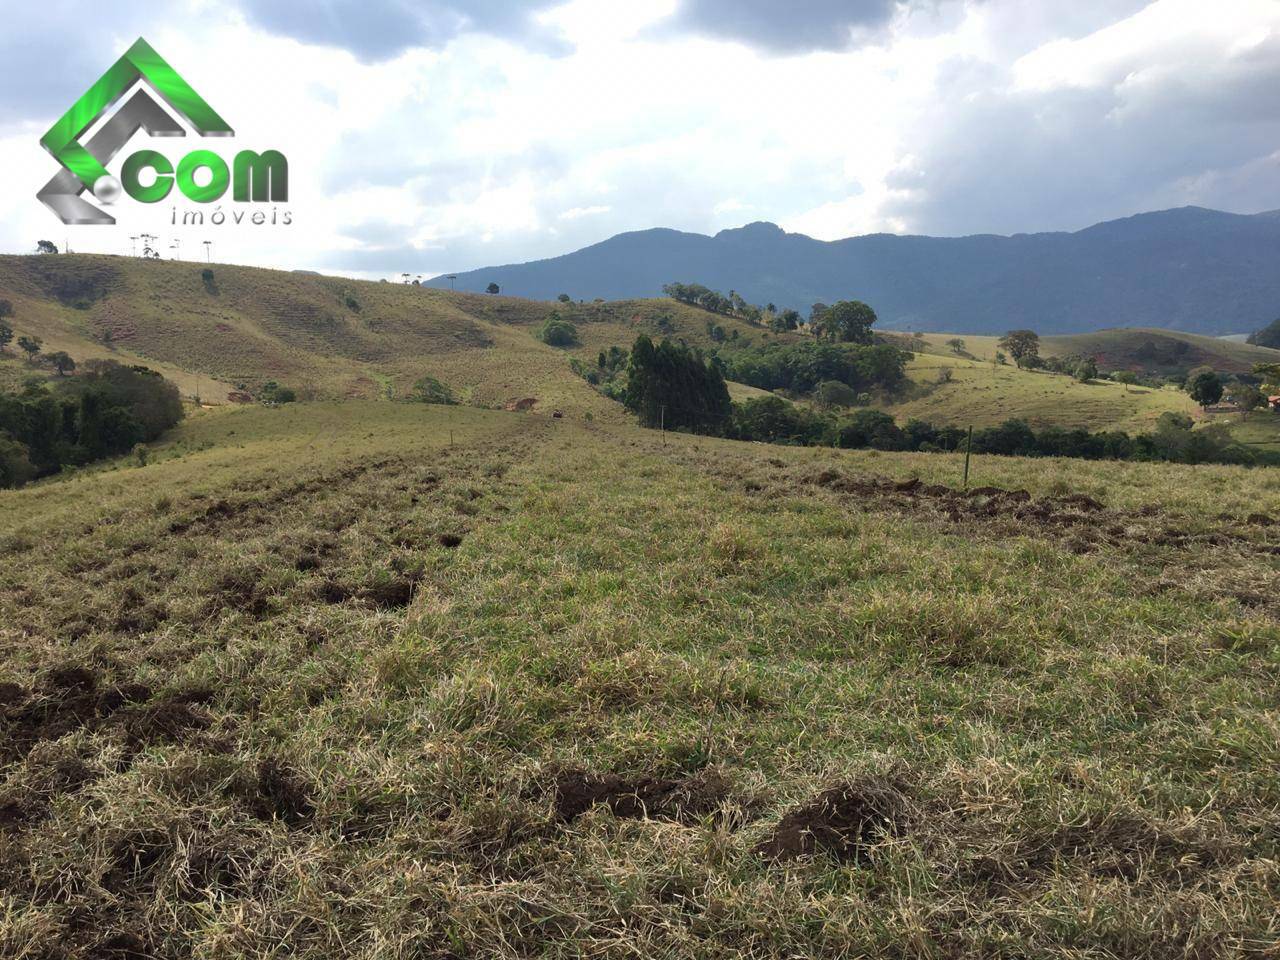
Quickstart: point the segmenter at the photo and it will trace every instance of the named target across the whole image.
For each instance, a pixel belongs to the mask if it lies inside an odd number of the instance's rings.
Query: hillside
[[[592,364],[600,351],[629,346],[639,332],[674,336],[709,350],[711,326],[758,345],[778,338],[757,327],[666,299],[564,304],[215,264],[208,284],[199,263],[78,256],[0,258],[0,298],[14,302],[16,332],[42,336],[48,351],[63,349],[79,360],[102,356],[151,365],[207,404],[224,404],[230,391],[255,391],[269,379],[295,388],[303,399],[403,398],[424,374],[443,380],[469,406],[500,408],[514,400],[535,398],[537,409],[620,422],[628,418],[619,405],[597,393],[569,369],[571,356]],[[916,416],[940,425],[983,426],[1019,416],[1033,424],[1144,431],[1166,410],[1200,415],[1185,393],[1100,382],[1079,384],[1069,377],[991,365],[997,338],[967,335],[963,357],[948,348],[949,333],[894,338],[919,354],[907,370],[917,385],[909,397],[885,407],[902,422]],[[1257,360],[1280,352],[1192,335],[1152,330],[1115,330],[1080,336],[1044,338],[1045,355],[1097,350],[1109,361],[1140,354],[1148,343],[1224,370],[1246,370]],[[553,309],[575,322],[581,342],[567,349],[547,347],[533,333]],[[12,349],[0,358],[0,387],[15,387],[34,370]],[[748,386],[732,384],[736,400],[760,394]]]
[[[1045,338],[1041,352],[1047,356],[1079,355],[1096,357],[1101,371],[1128,369],[1136,372],[1163,373],[1183,372],[1198,366],[1207,366],[1224,373],[1250,373],[1256,364],[1280,362],[1280,351],[1219,338],[1211,338],[1167,330],[1139,329],[1103,330],[1091,333]]]
[[[664,328],[696,345],[709,346],[708,321],[744,334],[760,334],[739,321],[710,315],[672,301],[627,301],[604,304],[555,304],[253,268],[115,257],[73,255],[53,257],[0,257],[0,298],[13,301],[15,330],[43,337],[49,350],[64,349],[77,359],[110,356],[129,362],[146,362],[179,383],[185,394],[220,403],[232,389],[254,391],[269,379],[294,387],[306,399],[405,396],[423,374],[445,381],[465,402],[498,407],[513,399],[533,397],[543,406],[610,416],[618,409],[569,372],[566,352],[540,344],[531,333],[554,307],[578,325],[582,335],[581,356],[615,345],[628,346],[641,331],[659,336]],[[0,362],[0,382],[14,382],[27,372],[13,351]]]
[[[1159,327],[1206,334],[1231,334],[1255,330],[1280,314],[1280,215],[1246,216],[1188,207],[1099,224],[1078,232],[944,238],[876,234],[824,243],[762,222],[708,236],[661,229],[623,234],[565,256],[524,264],[489,267],[457,274],[458,289],[480,291],[494,281],[507,293],[548,300],[565,291],[575,297],[616,299],[656,296],[669,281],[698,282],[723,291],[735,289],[752,303],[773,303],[807,312],[811,304],[855,297],[873,304],[887,328],[998,334],[1015,327],[1031,327],[1046,335],[1118,327]],[[444,288],[450,282],[441,276],[430,283]]]
[[[1170,411],[1198,418],[1200,410],[1186,393],[1173,387],[1155,388],[1125,385],[1099,380],[1081,384],[1072,377],[939,353],[920,354],[908,366],[908,376],[922,387],[923,395],[884,407],[901,422],[913,417],[939,425],[988,427],[1012,418],[1023,419],[1036,428],[1053,425],[1135,433],[1150,431],[1161,414]]]

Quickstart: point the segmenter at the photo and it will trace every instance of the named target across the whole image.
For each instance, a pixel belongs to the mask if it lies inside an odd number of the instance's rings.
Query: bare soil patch
[[[786,814],[776,828],[754,850],[759,856],[776,861],[788,861],[824,852],[840,862],[863,862],[874,845],[905,830],[907,817],[905,799],[899,791],[885,782],[867,780],[834,786]]]

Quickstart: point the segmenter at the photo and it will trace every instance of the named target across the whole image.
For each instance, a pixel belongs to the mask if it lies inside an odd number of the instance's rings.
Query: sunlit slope
[[[1072,335],[1042,337],[1040,353],[1045,357],[1087,356],[1095,358],[1102,372],[1125,369],[1140,372],[1160,373],[1206,365],[1227,373],[1249,372],[1255,364],[1280,362],[1280,351],[1212,337],[1155,328],[1117,328]],[[946,333],[928,333],[914,339],[917,350],[922,343],[924,352],[983,360],[991,360],[999,348],[997,336],[958,335]],[[956,354],[948,341],[958,338],[963,341],[962,353]]]
[[[938,424],[989,426],[1017,417],[1035,426],[1055,425],[1093,429],[1119,429],[1129,431],[1149,429],[1162,412],[1171,411],[1195,416],[1198,409],[1188,395],[1172,387],[1157,389],[1100,381],[1080,383],[1070,376],[1018,369],[1014,366],[937,354],[920,354],[908,365],[908,375],[917,382],[923,395],[886,409],[901,421],[914,417]]]

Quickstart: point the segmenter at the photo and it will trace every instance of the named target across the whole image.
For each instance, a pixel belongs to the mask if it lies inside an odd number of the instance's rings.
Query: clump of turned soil
[[[556,819],[562,823],[570,823],[597,805],[607,806],[615,816],[624,819],[650,819],[694,823],[706,817],[722,815],[732,798],[731,786],[726,777],[716,771],[706,770],[685,778],[667,778],[644,776],[628,778],[614,773],[597,774],[581,770],[566,770],[555,775],[550,786]]]
[[[900,834],[906,827],[906,803],[901,794],[889,784],[876,781],[846,783],[832,787],[785,814],[776,828],[756,847],[755,852],[766,859],[786,861],[824,853],[841,862],[864,862],[871,848],[886,838]]]

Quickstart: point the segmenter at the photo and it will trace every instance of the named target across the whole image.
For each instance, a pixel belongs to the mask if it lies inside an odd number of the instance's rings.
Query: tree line
[[[981,454],[1030,457],[1065,457],[1095,460],[1163,461],[1196,464],[1203,463],[1254,464],[1270,462],[1267,457],[1233,440],[1224,424],[1218,424],[1196,429],[1191,417],[1164,412],[1151,433],[1132,435],[1122,431],[1092,431],[1051,426],[1036,430],[1021,419],[1010,419],[999,425],[974,430],[971,451]],[[938,426],[915,418],[900,428],[891,416],[879,410],[863,409],[846,416],[836,416],[798,407],[778,397],[762,397],[735,404],[727,435],[734,439],[796,445],[917,452],[953,452],[967,448],[969,432],[956,426]]]
[[[720,364],[689,347],[666,339],[656,346],[648,336],[640,336],[626,358],[627,384],[621,399],[644,426],[723,436],[745,441],[898,451],[943,452],[959,450],[969,442],[967,430],[913,419],[900,428],[889,414],[866,408],[844,415],[800,407],[776,395],[732,403]],[[1190,417],[1165,412],[1152,433],[1133,435],[1120,431],[1095,432],[1051,426],[1037,430],[1018,418],[974,431],[971,448],[976,453],[1011,456],[1164,461],[1188,463],[1259,463],[1262,456],[1233,440],[1224,424],[1195,429]],[[616,369],[620,353],[600,356],[599,370]]]
[[[33,479],[57,473],[67,466],[77,466],[130,452],[138,444],[154,441],[182,419],[184,411],[177,387],[147,367],[126,366],[112,360],[89,360],[82,363],[79,375],[50,385],[33,379],[18,393],[0,393],[0,488],[19,486]]]

